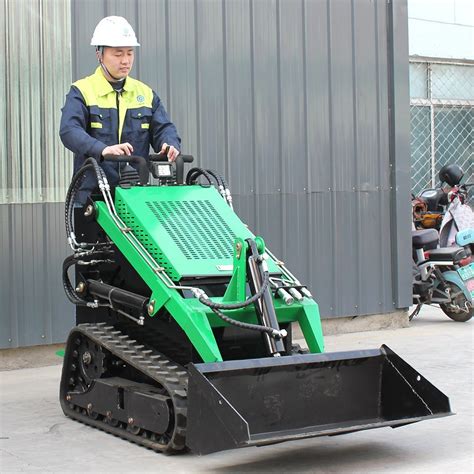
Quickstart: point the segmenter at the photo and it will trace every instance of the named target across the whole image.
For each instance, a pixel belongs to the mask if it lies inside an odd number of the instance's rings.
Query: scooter
[[[474,184],[470,183],[460,184],[456,182],[448,194],[448,205],[440,226],[440,246],[449,246],[458,245],[457,240],[457,234],[461,231],[474,229],[474,213],[471,207],[467,204],[468,200],[468,188]]]
[[[440,236],[440,246],[454,245],[455,233],[460,230],[472,227],[474,227],[474,213],[467,203],[468,199],[468,188],[474,184],[470,183],[459,184],[463,177],[464,173],[461,167],[455,164],[449,164],[442,167],[438,174],[440,182],[439,187],[423,190],[418,197],[412,194],[412,209],[413,221],[417,229],[429,229],[433,228],[441,231],[443,227],[445,229]],[[443,188],[444,182],[451,188],[449,192]]]
[[[439,230],[445,213],[445,208],[448,204],[447,194],[442,187],[439,188],[427,189],[421,192],[419,196],[412,195],[412,217],[416,229],[435,229]]]
[[[465,322],[471,319],[473,315],[474,297],[474,265],[470,246],[474,245],[474,229],[467,229],[456,234],[456,242],[458,246],[438,248],[439,238],[438,232],[434,229],[412,230],[413,268],[413,303],[417,305],[415,309],[409,316],[410,322],[419,312],[424,304],[438,304],[444,313],[450,318],[458,322]]]

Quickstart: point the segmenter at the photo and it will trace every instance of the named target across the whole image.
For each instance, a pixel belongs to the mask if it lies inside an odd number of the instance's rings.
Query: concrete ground
[[[181,473],[198,472],[405,472],[474,473],[473,414],[473,368],[474,363],[473,346],[474,322],[456,323],[450,320],[438,309],[427,308],[406,328],[327,336],[327,352],[352,349],[377,347],[384,342],[389,346],[449,397],[455,416],[431,420],[395,429],[385,428],[349,434],[344,436],[315,438],[259,448],[251,448],[222,452],[202,457],[191,454],[176,456],[161,455],[66,418],[62,414],[58,400],[60,365],[0,372],[0,472],[34,471],[49,472],[139,472],[152,471]]]

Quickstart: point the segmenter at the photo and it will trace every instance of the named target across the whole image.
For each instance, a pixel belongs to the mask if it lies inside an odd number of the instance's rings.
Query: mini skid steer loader
[[[173,453],[188,449],[200,454],[241,447],[270,444],[295,439],[338,434],[380,427],[395,427],[451,414],[448,398],[386,346],[371,350],[325,353],[318,306],[308,289],[267,249],[262,238],[254,235],[232,210],[232,199],[225,180],[213,171],[192,167],[184,179],[184,163],[193,159],[183,155],[172,165],[162,155],[151,155],[148,162],[138,157],[105,157],[122,162],[120,183],[112,190],[99,163],[90,157],[74,177],[67,194],[65,216],[67,236],[74,253],[63,262],[64,291],[76,307],[76,323],[67,340],[60,390],[61,407],[67,416],[160,452]],[[74,208],[75,196],[87,172],[96,177],[99,193],[90,197],[84,208]],[[298,323],[309,349],[302,349],[292,342],[292,323]],[[156,179],[155,185],[147,185],[150,171]],[[75,268],[76,285],[71,284],[71,270]]]

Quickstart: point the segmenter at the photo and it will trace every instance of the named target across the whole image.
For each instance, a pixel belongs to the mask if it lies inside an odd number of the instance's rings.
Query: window
[[[474,62],[465,62],[422,60],[411,58],[410,63],[410,88],[412,183],[412,189],[415,194],[426,188],[436,186],[438,182],[437,174],[440,168],[447,163],[455,163],[461,166],[465,173],[465,181],[474,181]]]

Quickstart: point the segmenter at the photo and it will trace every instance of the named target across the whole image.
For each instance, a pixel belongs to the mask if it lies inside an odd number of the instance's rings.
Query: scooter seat
[[[436,248],[439,239],[438,232],[434,229],[426,229],[424,230],[420,230],[412,231],[412,245],[414,249],[419,249],[424,248],[425,250],[432,249]]]
[[[445,248],[439,248],[429,251],[429,261],[453,261],[453,263],[457,263],[468,256],[465,249],[462,247],[449,247]]]

